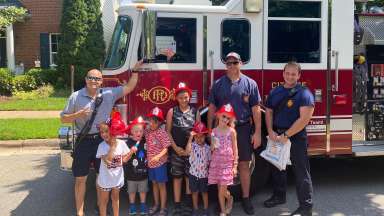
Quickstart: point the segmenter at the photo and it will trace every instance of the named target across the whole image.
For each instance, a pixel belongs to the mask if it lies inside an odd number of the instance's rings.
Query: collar
[[[239,83],[243,78],[244,80],[244,76],[241,72],[238,80],[233,82],[228,76],[229,75],[225,75],[227,82],[229,82],[231,84]]]
[[[82,87],[84,88],[80,89],[80,94],[85,97],[92,98],[88,93],[87,88],[86,87]]]

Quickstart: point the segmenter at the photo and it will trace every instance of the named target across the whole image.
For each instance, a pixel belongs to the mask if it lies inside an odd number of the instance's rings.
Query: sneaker
[[[141,203],[140,206],[140,215],[147,215],[148,213],[148,209],[145,203]]]
[[[285,204],[286,202],[286,201],[285,197],[278,196],[276,195],[272,195],[272,197],[271,197],[263,203],[266,208],[270,208],[274,207],[278,205]]]
[[[160,210],[156,216],[167,216],[168,214],[168,210],[165,208],[164,208]]]
[[[203,209],[201,216],[209,216],[209,209]]]
[[[136,207],[134,204],[130,204],[129,213],[129,215],[136,215],[137,214]]]
[[[182,202],[181,204],[181,208],[180,212],[181,211],[179,215],[177,216],[190,216],[192,214],[192,210],[193,210],[191,206],[191,203],[187,204],[189,203]]]
[[[232,210],[233,206],[233,196],[230,195],[230,196],[227,201],[226,206],[225,212],[228,214],[230,214]]]
[[[198,211],[198,209],[193,209],[191,216],[199,216]]]
[[[245,213],[249,215],[253,215],[254,213],[254,209],[251,202],[249,198],[243,198],[242,201],[242,206]]]
[[[306,208],[300,207],[294,211],[290,216],[312,216],[312,208]]]

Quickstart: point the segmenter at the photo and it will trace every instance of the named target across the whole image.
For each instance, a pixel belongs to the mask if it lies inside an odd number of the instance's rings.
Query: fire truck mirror
[[[149,10],[145,10],[143,11],[142,30],[143,28],[142,35],[142,41],[144,41],[142,48],[143,57],[146,61],[150,60],[154,60],[156,57],[155,53],[156,35],[156,29],[157,13],[154,11]]]

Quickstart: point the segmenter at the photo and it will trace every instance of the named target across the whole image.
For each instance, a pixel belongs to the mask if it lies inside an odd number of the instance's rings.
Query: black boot
[[[264,202],[264,206],[267,208],[271,208],[276,206],[279,205],[286,203],[286,198],[282,196],[272,195],[273,196]]]

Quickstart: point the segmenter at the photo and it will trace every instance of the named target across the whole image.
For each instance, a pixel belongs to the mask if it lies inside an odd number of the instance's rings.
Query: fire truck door
[[[330,136],[327,145],[327,154],[346,154],[351,153],[352,148],[352,95],[353,90],[352,88],[353,54],[353,40],[354,18],[354,0],[348,0],[342,1],[334,0],[331,3],[332,12],[331,23],[331,50],[329,54],[330,64],[329,77],[328,81],[329,87],[328,96],[328,122],[329,126],[327,132]]]

